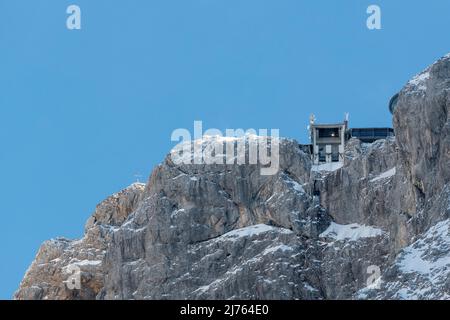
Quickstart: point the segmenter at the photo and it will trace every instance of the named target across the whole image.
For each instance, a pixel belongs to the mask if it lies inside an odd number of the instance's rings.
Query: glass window
[[[339,128],[320,128],[322,129],[318,129],[319,133],[319,138],[326,138],[335,137],[339,137]]]

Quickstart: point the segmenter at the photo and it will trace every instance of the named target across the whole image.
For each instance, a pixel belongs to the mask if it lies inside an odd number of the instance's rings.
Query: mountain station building
[[[340,123],[322,124],[316,123],[314,115],[311,115],[309,128],[311,141],[311,156],[314,164],[319,165],[319,164],[343,162],[344,158],[344,151],[347,141],[352,138],[356,138],[360,140],[364,143],[372,143],[380,139],[386,139],[387,137],[394,136],[394,130],[391,128],[378,128],[374,127],[368,128],[348,128],[348,115],[345,116],[345,120]]]

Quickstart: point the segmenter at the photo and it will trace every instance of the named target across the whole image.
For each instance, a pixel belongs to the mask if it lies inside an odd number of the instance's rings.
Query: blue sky
[[[134,182],[136,173],[147,176],[173,145],[169,137],[175,128],[193,128],[193,120],[202,120],[205,128],[279,128],[282,135],[307,143],[306,129],[309,113],[314,112],[319,121],[341,121],[345,112],[350,112],[350,126],[391,126],[391,118],[387,108],[388,99],[410,78],[438,58],[449,52],[450,2],[446,0],[419,1],[403,0],[390,1],[372,0],[315,1],[285,0],[126,0],[108,1],[0,0],[0,186],[2,230],[0,234],[0,299],[10,299],[43,240],[56,237],[80,238],[86,220],[100,200]],[[82,31],[69,31],[66,27],[66,8],[71,4],[80,5],[82,12]],[[369,31],[366,27],[366,8],[371,4],[380,5],[382,12],[382,30]]]

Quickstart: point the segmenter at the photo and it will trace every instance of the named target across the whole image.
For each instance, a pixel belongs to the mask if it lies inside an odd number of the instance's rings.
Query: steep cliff
[[[310,156],[293,140],[280,139],[280,168],[277,174],[269,176],[260,175],[260,165],[175,164],[170,155],[154,169],[147,184],[135,184],[101,202],[86,225],[84,238],[78,240],[54,239],[43,244],[15,294],[15,299],[283,299],[448,298],[450,294],[450,222],[450,54],[411,80],[400,92],[394,111],[393,121],[396,137],[367,144],[353,138],[346,146],[344,166],[331,171],[321,171],[311,164]],[[66,282],[75,268],[80,271],[80,289],[69,289]],[[208,144],[215,138],[207,138],[204,142]]]

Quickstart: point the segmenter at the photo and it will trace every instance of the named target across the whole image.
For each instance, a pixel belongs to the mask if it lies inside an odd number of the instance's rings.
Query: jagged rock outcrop
[[[392,263],[387,266],[383,275],[379,280],[375,288],[370,286],[357,293],[355,298],[400,299],[448,299],[450,294],[449,277],[450,279],[450,219],[450,67],[450,53],[436,62],[411,80],[399,93],[394,110],[394,125],[402,176],[409,191],[406,199],[411,205],[404,203],[399,207],[405,214],[407,219],[403,229],[405,244],[401,243],[402,250],[397,254]]]
[[[261,175],[261,165],[213,164],[176,164],[170,154],[153,171],[147,184],[135,184],[101,202],[86,224],[84,237],[78,240],[54,239],[43,244],[15,294],[15,299],[345,299],[448,298],[450,294],[449,276],[450,264],[449,230],[450,206],[450,124],[449,118],[450,56],[446,56],[409,82],[399,94],[394,110],[394,126],[396,137],[366,145],[353,138],[347,143],[344,166],[330,171],[322,171],[311,163],[310,156],[293,140],[279,138],[280,162],[278,173],[271,175]],[[73,275],[74,266],[79,271],[80,289],[68,289],[67,279]],[[204,138],[204,144],[217,143],[219,138]],[[249,142],[248,136],[236,140]],[[381,275],[371,273],[377,269]]]
[[[403,249],[394,262],[384,273],[382,278],[372,285],[360,290],[355,296],[360,299],[450,299],[450,279],[449,275],[450,255],[450,220],[448,219],[438,223],[423,234],[411,245]]]
[[[44,242],[37,254],[35,259],[27,271],[16,297],[22,299],[94,299],[104,285],[104,270],[102,262],[104,260],[106,251],[114,233],[124,220],[135,208],[144,190],[145,184],[134,184],[126,189],[109,197],[97,206],[95,211],[86,224],[84,238],[73,241],[63,238],[54,239]],[[81,285],[79,290],[71,290],[67,285],[67,281],[74,272],[79,267]]]

